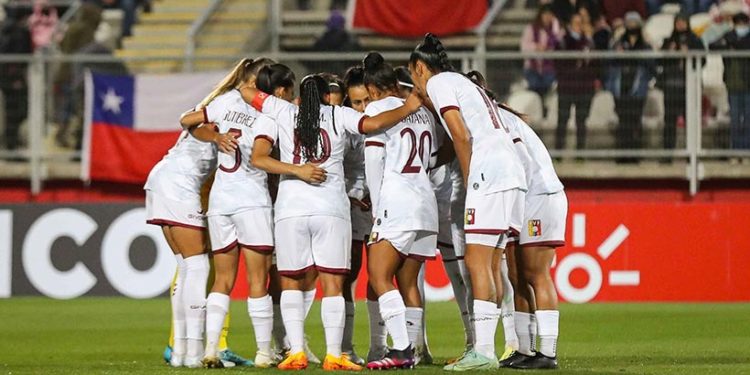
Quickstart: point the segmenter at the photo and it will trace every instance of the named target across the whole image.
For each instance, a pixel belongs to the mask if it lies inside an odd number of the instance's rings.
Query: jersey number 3
[[[241,152],[238,146],[235,151],[235,164],[230,169],[222,165],[218,166],[220,170],[225,172],[230,173],[236,172],[239,168],[241,163],[242,157]],[[230,128],[227,133],[235,137],[235,139],[242,137],[242,130],[235,128]]]
[[[432,134],[428,131],[422,132],[418,140],[415,132],[410,128],[405,128],[400,132],[401,138],[408,137],[410,144],[410,149],[409,156],[401,172],[405,174],[412,173],[420,173],[422,165],[426,160],[428,164],[431,156],[432,148]],[[421,163],[413,164],[417,156],[418,154]],[[425,155],[425,148],[427,152]]]

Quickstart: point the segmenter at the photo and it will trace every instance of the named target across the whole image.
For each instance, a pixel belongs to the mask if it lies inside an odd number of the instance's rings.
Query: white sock
[[[405,313],[406,323],[409,340],[413,348],[421,347],[424,342],[422,338],[423,338],[421,322],[424,314],[423,313],[423,308],[407,307]]]
[[[427,348],[427,334],[426,315],[426,311],[423,307],[419,323],[419,333],[415,342],[413,342],[414,348]],[[418,274],[418,288],[420,295],[421,305],[426,308],[425,288],[425,280],[426,264],[422,263],[420,270]],[[408,321],[408,308],[407,310],[407,323]]]
[[[494,340],[499,317],[496,303],[475,299],[473,303],[474,307],[474,321],[476,333],[476,337],[475,350],[479,353],[489,358],[496,358]]]
[[[514,291],[511,283],[508,277],[508,269],[507,260],[503,257],[501,265],[503,288],[504,293],[501,305],[501,309],[503,313],[501,316],[504,332],[505,345],[517,350],[519,345],[516,333],[514,315],[515,310],[514,303]]]
[[[345,323],[342,342],[342,351],[349,352],[353,351],[353,338],[354,328],[355,306],[354,302],[350,302],[346,301],[345,304]]]
[[[310,310],[313,304],[317,290],[318,289],[311,289],[313,290],[305,291],[303,292],[305,319],[309,314]]]
[[[282,292],[280,304],[284,325],[290,345],[290,351],[292,354],[304,351],[304,321],[305,317],[303,292],[295,290],[286,290]]]
[[[324,328],[327,348],[327,354],[337,357],[341,356],[342,341],[345,323],[345,301],[342,295],[334,297],[324,297],[322,300],[321,311],[321,315]]]
[[[532,352],[536,352],[538,349],[537,343],[538,331],[538,325],[535,314],[530,314],[530,324],[529,326],[531,338],[531,348]]]
[[[277,349],[289,349],[289,344],[288,340],[286,336],[286,332],[283,321],[280,305],[274,303],[273,308],[273,338]]]
[[[468,298],[468,289],[461,271],[462,260],[454,260],[452,261],[444,261],[443,264],[450,281],[454,293],[455,299],[458,305],[464,329],[466,342],[467,345],[473,345],[474,341],[474,327],[471,321],[470,302]]]
[[[380,313],[379,302],[377,301],[367,300],[366,303],[368,314],[370,333],[370,351],[382,351],[387,345],[387,332],[384,321],[383,321]]]
[[[392,290],[381,295],[378,300],[379,302],[380,314],[391,337],[393,342],[393,349],[398,350],[403,350],[407,348],[410,343],[407,331],[405,314],[406,308],[402,298],[398,290]]]
[[[184,297],[184,284],[186,273],[186,265],[181,254],[175,254],[175,258],[177,263],[176,276],[172,295],[170,296],[172,311],[173,337],[174,341],[172,350],[176,355],[183,356],[186,354],[186,327],[185,306],[183,301]]]
[[[257,350],[270,355],[271,340],[274,323],[274,306],[270,295],[266,295],[258,298],[248,298],[247,303],[248,315],[250,316],[253,326],[256,340]]]
[[[537,310],[535,313],[538,325],[538,329],[540,340],[540,352],[547,357],[556,357],[556,349],[559,330],[559,311],[553,310]]]
[[[220,337],[226,315],[229,309],[230,301],[229,295],[213,292],[208,295],[206,306],[206,338],[205,357],[214,357],[217,355],[219,342]]]
[[[209,272],[209,263],[207,254],[201,254],[185,258],[186,270],[186,276],[184,284],[183,297],[183,302],[185,307],[186,325],[187,351],[187,356],[191,358],[199,357],[203,357],[203,339],[205,327],[206,307],[206,288]]]
[[[528,355],[533,355],[534,351],[532,343],[531,318],[532,314],[523,312],[516,311],[514,315],[515,324],[519,345],[518,351],[523,354]]]

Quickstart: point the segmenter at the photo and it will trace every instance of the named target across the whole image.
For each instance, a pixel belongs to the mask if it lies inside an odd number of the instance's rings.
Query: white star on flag
[[[124,98],[122,96],[118,96],[113,88],[109,87],[106,93],[102,97],[103,103],[102,107],[104,110],[108,110],[116,114],[120,114],[121,110],[121,105],[124,101]]]

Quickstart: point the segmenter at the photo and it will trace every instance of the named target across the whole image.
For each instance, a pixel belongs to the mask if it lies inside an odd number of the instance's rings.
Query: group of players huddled
[[[326,354],[321,367],[326,370],[411,368],[420,363],[432,363],[424,328],[424,262],[440,251],[464,324],[466,351],[443,368],[449,371],[489,370],[499,368],[557,368],[556,350],[559,320],[556,292],[549,273],[556,247],[564,245],[567,199],[545,146],[519,113],[498,102],[479,72],[455,73],[440,40],[428,33],[411,55],[408,67],[392,68],[377,51],[369,53],[360,65],[349,68],[343,80],[326,73],[308,75],[299,82],[299,97],[295,98],[295,74],[286,66],[265,58],[242,60],[195,109],[184,113],[180,120],[184,130],[178,142],[152,170],[145,186],[148,223],[160,226],[176,257],[178,267],[171,295],[173,336],[164,358],[174,367],[219,367],[250,363],[228,350],[226,343],[230,297],[242,252],[249,289],[247,309],[253,325],[257,347],[254,366],[296,371],[318,361],[308,348],[303,326],[320,283],[322,290],[321,316],[325,333]],[[354,302],[351,289],[361,268],[362,245],[366,245],[368,280],[367,303],[370,325],[370,346],[366,361],[353,351]],[[495,335],[501,316],[507,345],[499,361],[496,354]]]

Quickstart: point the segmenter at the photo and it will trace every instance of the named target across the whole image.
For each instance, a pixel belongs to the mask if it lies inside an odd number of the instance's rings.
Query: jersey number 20
[[[418,163],[414,166],[415,159],[418,155],[421,162],[424,163],[425,161],[429,162],[432,150],[432,134],[428,131],[422,132],[418,140],[415,132],[410,128],[405,128],[400,132],[401,138],[408,137],[410,144],[410,149],[409,156],[401,172],[402,173],[420,173],[422,164]],[[427,154],[424,153],[426,148]]]

